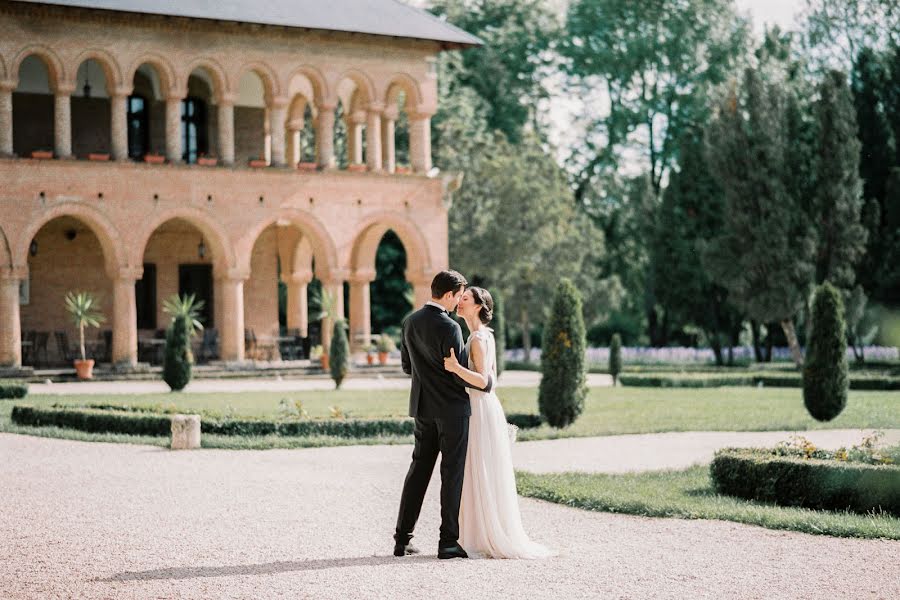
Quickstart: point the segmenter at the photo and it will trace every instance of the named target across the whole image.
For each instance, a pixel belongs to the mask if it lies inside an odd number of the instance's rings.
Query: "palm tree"
[[[85,327],[99,327],[101,323],[105,321],[104,315],[98,311],[99,307],[99,303],[95,297],[89,292],[69,292],[65,298],[66,307],[73,318],[75,325],[79,330],[81,360],[85,362],[86,358],[84,335],[84,331]]]

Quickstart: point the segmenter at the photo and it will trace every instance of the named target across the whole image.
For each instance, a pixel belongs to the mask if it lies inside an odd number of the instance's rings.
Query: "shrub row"
[[[734,375],[726,374],[657,375],[623,374],[618,377],[622,385],[640,387],[666,387],[705,388],[729,386],[797,387],[801,387],[802,380],[800,374],[787,374],[783,375],[761,374]],[[850,390],[879,390],[883,391],[900,390],[900,377],[858,377],[850,377]]]
[[[19,399],[25,397],[28,392],[28,388],[27,384],[23,383],[4,381],[0,381],[0,399]]]
[[[539,427],[544,423],[540,415],[525,413],[511,413],[506,415],[507,422],[521,429],[527,429]]]
[[[111,406],[107,409],[88,408],[41,407],[26,405],[14,405],[11,418],[14,423],[30,426],[54,426],[79,430],[94,433],[118,433],[132,435],[167,436],[171,434],[171,414],[151,413]],[[292,436],[307,436],[324,435],[351,438],[373,437],[387,435],[412,435],[414,422],[409,419],[310,420],[282,421],[227,419],[200,420],[202,433],[232,436],[258,436],[269,435]]]
[[[720,493],[758,501],[771,502],[784,506],[796,506],[820,510],[848,510],[861,513],[882,511],[900,516],[900,465],[872,465],[862,463],[780,456],[767,449],[740,449],[728,448],[717,452],[710,468],[711,476],[716,489]]]

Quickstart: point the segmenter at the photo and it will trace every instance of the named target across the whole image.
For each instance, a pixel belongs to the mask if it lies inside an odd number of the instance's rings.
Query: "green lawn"
[[[800,430],[830,428],[900,428],[900,392],[851,391],[847,409],[834,421],[820,424],[806,414],[799,388],[752,388],[674,389],[617,387],[613,388],[592,388],[587,399],[585,412],[573,426],[561,431],[546,427],[520,431],[520,440],[674,431],[723,431]],[[173,404],[185,412],[240,416],[277,417],[282,399],[292,404],[298,399],[312,418],[330,417],[332,406],[339,407],[348,417],[404,417],[407,409],[407,392],[400,390],[367,391],[212,393],[193,393],[104,396],[27,396],[24,402],[43,404],[57,403],[78,405],[94,403],[134,404],[148,406]],[[253,438],[242,440],[205,436],[203,445],[221,447],[289,447],[354,443],[394,443],[411,441],[405,438],[366,440]],[[12,403],[21,401],[0,401],[0,430],[81,439],[146,442],[125,436],[97,436],[61,430],[55,431],[18,427],[9,422]],[[507,413],[535,413],[537,390],[533,388],[505,388],[499,391]]]
[[[799,531],[807,533],[846,537],[900,539],[900,518],[885,514],[876,515],[812,510],[771,505],[717,494],[711,484],[708,466],[697,466],[681,471],[670,471],[615,475],[572,473],[539,475],[517,471],[518,494],[587,510],[648,516],[690,519],[717,519],[762,526],[767,528]]]

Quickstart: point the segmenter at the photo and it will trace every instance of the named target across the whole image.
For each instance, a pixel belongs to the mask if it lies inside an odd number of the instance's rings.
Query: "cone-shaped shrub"
[[[613,379],[614,386],[617,382],[619,373],[620,373],[622,368],[621,345],[621,337],[618,333],[614,333],[611,339],[609,350],[609,371]]]
[[[192,377],[192,367],[194,360],[191,349],[190,339],[196,331],[203,328],[198,319],[200,311],[205,303],[201,300],[196,300],[192,294],[181,297],[174,295],[164,302],[164,312],[172,316],[172,321],[166,333],[166,341],[163,371],[163,379],[168,384],[172,391],[180,391],[189,383]]]
[[[329,362],[330,374],[336,385],[336,389],[339,388],[349,369],[349,344],[347,336],[345,324],[343,320],[339,319],[334,322],[333,336],[331,342],[329,354]]]
[[[585,352],[586,341],[580,293],[570,280],[564,279],[560,282],[554,297],[550,314],[543,333],[541,364],[542,376],[539,388],[538,404],[541,415],[553,427],[561,428],[572,424],[583,411],[586,393]]]
[[[817,288],[813,302],[812,315],[812,326],[803,373],[803,394],[805,406],[812,417],[820,421],[830,421],[839,415],[846,406],[849,385],[848,368],[846,357],[846,338],[843,301],[838,290],[827,282]]]

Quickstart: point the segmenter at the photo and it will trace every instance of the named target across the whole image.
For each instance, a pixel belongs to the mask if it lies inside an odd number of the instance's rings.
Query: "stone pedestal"
[[[172,416],[171,432],[172,436],[171,441],[171,449],[176,450],[193,449],[200,448],[201,430],[201,421],[199,415],[185,415],[177,414]]]

